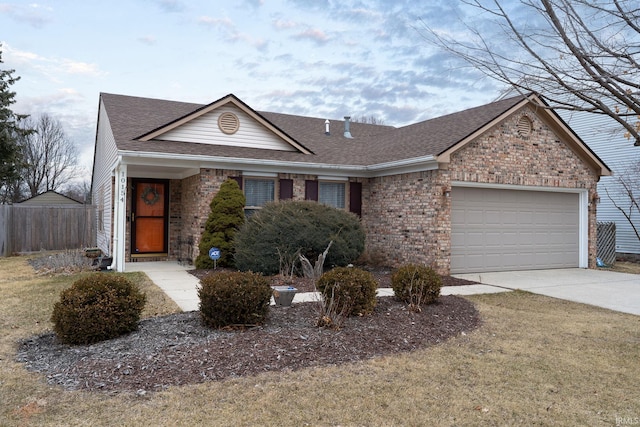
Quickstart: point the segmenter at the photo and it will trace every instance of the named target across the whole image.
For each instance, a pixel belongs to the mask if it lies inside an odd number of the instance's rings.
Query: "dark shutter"
[[[305,200],[309,200],[318,201],[318,181],[316,180],[306,180],[305,183]]]
[[[279,195],[279,199],[282,200],[292,199],[293,197],[293,180],[291,179],[280,179],[279,182],[279,190],[280,188]]]
[[[362,199],[362,183],[358,182],[350,182],[349,193],[349,210],[361,217]]]
[[[235,180],[238,184],[241,190],[243,189],[243,180],[242,176],[234,176],[236,177],[231,177],[229,178]]]

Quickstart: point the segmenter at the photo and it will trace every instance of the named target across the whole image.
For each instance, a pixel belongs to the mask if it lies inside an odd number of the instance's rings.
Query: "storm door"
[[[147,255],[166,255],[168,246],[168,180],[133,179],[131,223],[131,253],[133,257]]]

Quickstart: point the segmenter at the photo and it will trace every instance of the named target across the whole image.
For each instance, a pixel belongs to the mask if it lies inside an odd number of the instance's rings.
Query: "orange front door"
[[[134,180],[133,182],[131,228],[132,238],[132,255],[142,254],[167,253],[167,222],[168,200],[168,182],[161,180]]]

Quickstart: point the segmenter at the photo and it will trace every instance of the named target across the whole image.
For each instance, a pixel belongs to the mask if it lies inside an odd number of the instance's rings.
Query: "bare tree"
[[[426,39],[458,57],[484,74],[515,89],[521,93],[540,92],[550,105],[541,107],[591,112],[610,116],[624,128],[626,137],[635,140],[635,145],[640,147],[640,8],[638,0],[522,0],[518,3],[505,0],[459,0],[465,5],[470,6],[472,12],[462,25],[462,33],[428,25],[423,21],[423,27],[418,29]]]
[[[21,177],[27,186],[31,197],[50,190],[57,191],[69,183],[75,172],[77,165],[77,148],[66,136],[60,122],[46,114],[41,114],[37,120],[27,119],[25,125],[36,131],[21,139],[22,160],[23,162],[20,168]]]
[[[355,123],[361,123],[379,125],[384,125],[384,120],[372,115],[368,116],[364,115],[360,116],[352,117],[351,121]]]

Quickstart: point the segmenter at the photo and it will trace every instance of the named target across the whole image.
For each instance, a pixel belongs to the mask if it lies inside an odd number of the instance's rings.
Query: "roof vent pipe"
[[[330,121],[327,119],[325,122],[325,135],[329,136],[330,134]]]
[[[344,137],[347,138],[353,138],[350,132],[350,116],[344,116],[345,124]]]

